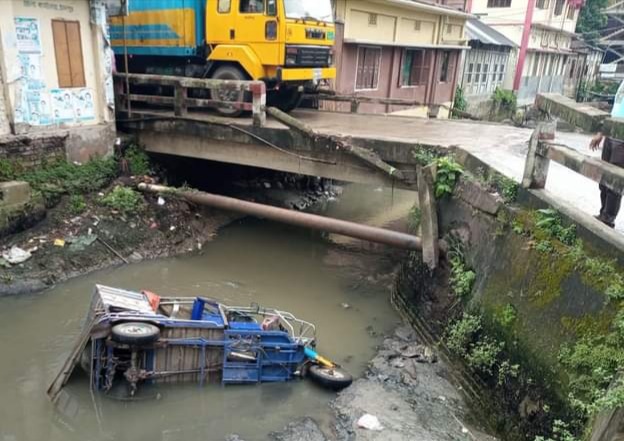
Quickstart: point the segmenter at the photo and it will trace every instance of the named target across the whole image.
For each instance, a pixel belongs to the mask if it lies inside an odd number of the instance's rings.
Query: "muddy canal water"
[[[0,299],[0,441],[131,440],[200,440],[219,441],[233,432],[250,441],[266,439],[268,432],[280,429],[291,420],[306,415],[316,418],[323,425],[331,424],[328,404],[334,395],[318,388],[306,380],[282,384],[265,384],[257,386],[179,385],[143,390],[143,400],[128,402],[89,392],[85,378],[74,379],[69,385],[62,407],[54,409],[44,393],[71,348],[87,309],[94,284],[99,283],[133,289],[147,289],[166,295],[196,295],[211,296],[229,304],[247,305],[253,302],[289,311],[316,324],[320,352],[340,362],[355,375],[361,375],[385,332],[390,332],[400,320],[388,301],[393,271],[400,253],[382,247],[252,219],[246,219],[224,228],[213,242],[208,243],[200,254],[121,267],[71,281],[39,295]],[[323,210],[328,216],[400,228],[414,199],[413,193],[349,186],[338,201],[328,203]]]

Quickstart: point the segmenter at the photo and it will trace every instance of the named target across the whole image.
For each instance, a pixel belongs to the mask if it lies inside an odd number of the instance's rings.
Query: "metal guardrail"
[[[175,116],[183,117],[187,115],[189,108],[197,107],[240,110],[252,112],[254,126],[263,126],[266,121],[266,84],[261,81],[222,80],[141,74],[129,74],[117,73],[115,77],[117,95],[119,100],[118,108],[131,116],[134,103],[152,104],[157,105],[173,106]],[[189,90],[212,90],[215,89],[228,92],[239,92],[250,93],[253,101],[231,101],[189,97]],[[132,86],[173,87],[173,96],[164,96],[158,91],[151,93],[132,93]]]
[[[554,161],[620,194],[624,194],[624,169],[597,158],[591,157],[569,147],[554,142],[555,123],[547,123],[537,127],[532,136],[530,141],[522,184],[525,189],[544,189],[547,179],[550,161]]]

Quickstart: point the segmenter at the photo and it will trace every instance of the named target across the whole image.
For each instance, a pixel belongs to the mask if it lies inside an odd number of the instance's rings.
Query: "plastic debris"
[[[376,416],[369,414],[364,414],[357,422],[357,426],[364,429],[375,431],[380,431],[384,429]]]
[[[68,249],[73,252],[80,251],[84,250],[91,245],[97,240],[97,235],[91,235],[86,235],[74,237],[66,241],[70,243]]]
[[[63,247],[65,246],[65,240],[63,239],[55,239],[54,242],[54,246]]]
[[[157,202],[159,206],[164,206],[166,202],[165,201],[162,197],[159,197]]]
[[[351,307],[352,306],[347,303],[341,303],[342,308],[346,309],[350,309]]]
[[[175,231],[176,229],[176,227],[175,226],[171,226],[170,229],[170,231]]]
[[[32,257],[32,254],[28,251],[26,251],[14,245],[8,252],[4,252],[2,256],[8,263],[13,265],[22,263],[26,261]]]

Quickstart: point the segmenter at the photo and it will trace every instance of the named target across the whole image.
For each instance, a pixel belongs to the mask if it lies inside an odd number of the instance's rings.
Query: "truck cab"
[[[129,0],[129,16],[111,18],[111,39],[120,67],[124,65],[124,53],[129,55],[128,68],[130,72],[188,76],[206,78],[247,80],[263,80],[267,85],[269,103],[288,111],[297,106],[305,89],[313,89],[323,80],[334,79],[333,50],[335,35],[331,0]],[[212,98],[223,99],[228,97],[219,96]]]

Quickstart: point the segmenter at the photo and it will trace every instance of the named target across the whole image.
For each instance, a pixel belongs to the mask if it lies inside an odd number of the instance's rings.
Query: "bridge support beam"
[[[142,184],[138,186],[141,191],[155,193],[172,193],[188,201],[199,205],[203,205],[244,214],[311,229],[323,231],[410,250],[422,250],[422,241],[419,237],[399,232],[359,224],[312,214],[285,209],[197,191],[185,191],[163,186]]]

